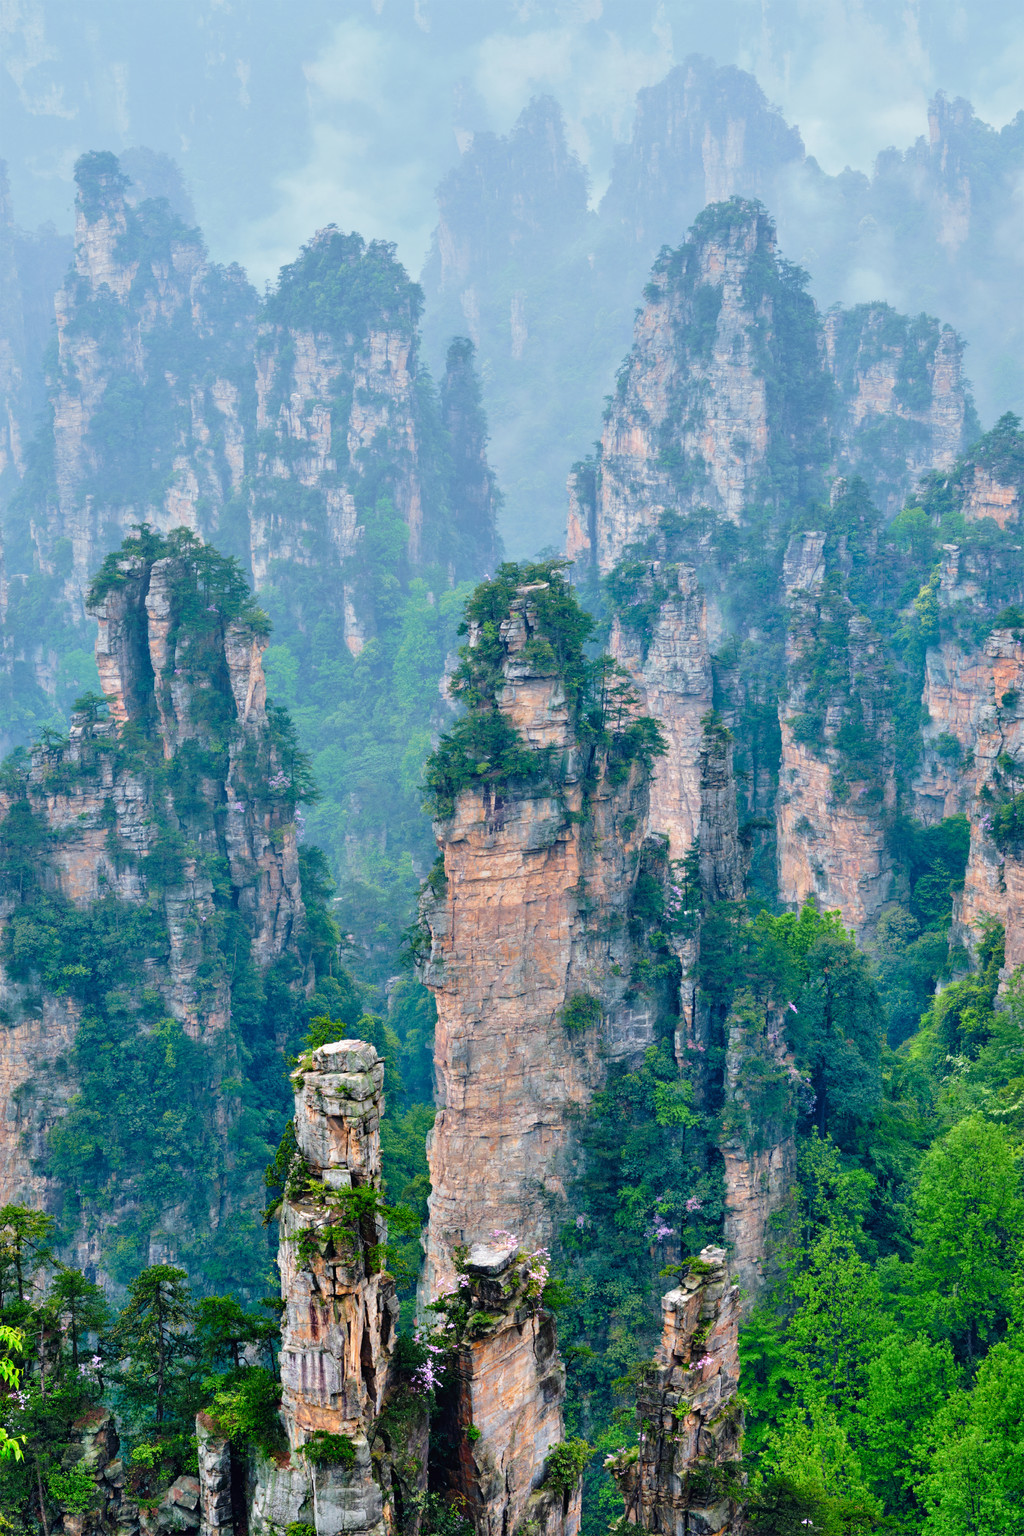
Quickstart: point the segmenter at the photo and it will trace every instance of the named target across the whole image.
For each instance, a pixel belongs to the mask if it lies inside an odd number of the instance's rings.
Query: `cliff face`
[[[683,516],[706,507],[737,524],[754,497],[807,493],[806,479],[823,468],[822,405],[826,397],[826,374],[809,320],[814,306],[776,262],[774,229],[768,216],[754,206],[737,201],[708,208],[697,220],[686,245],[656,261],[636,325],[633,350],[619,374],[618,389],[603,430],[598,474],[591,493],[578,486],[576,496],[585,513],[569,521],[569,556],[594,561],[603,574],[610,570],[632,543],[655,530],[666,514]],[[799,370],[812,408],[779,390],[780,379]]]
[[[399,1312],[394,1282],[382,1266],[388,1231],[381,1210],[380,1125],[384,1068],[371,1044],[345,1039],[310,1052],[294,1075],[296,1146],[280,1211],[279,1264],[283,1302],[280,1368],[283,1393],[281,1412],[290,1452],[275,1462],[258,1460],[249,1514],[252,1531],[268,1533],[296,1520],[311,1522],[318,1536],[337,1536],[343,1530],[382,1534],[404,1527],[395,1510],[390,1463],[373,1444],[389,1386],[389,1368]],[[321,1457],[315,1453],[318,1435],[345,1439],[348,1454]],[[425,1453],[425,1414],[412,1428]]]
[[[580,1525],[579,1472],[558,1478],[550,1454],[564,1442],[565,1373],[558,1354],[554,1317],[539,1301],[540,1271],[504,1240],[470,1248],[459,1279],[459,1306],[466,1309],[469,1321],[449,1369],[452,1379],[441,1395],[439,1429],[443,1444],[458,1447],[455,1457],[434,1454],[431,1489],[467,1515],[479,1536],[500,1536],[528,1525],[550,1536],[574,1536]]]
[[[188,1250],[193,1238],[211,1239],[259,1202],[256,1170],[227,1152],[236,1112],[217,1092],[221,1078],[241,1072],[238,979],[278,971],[300,990],[311,982],[296,844],[295,804],[302,793],[287,732],[267,713],[261,661],[266,626],[238,577],[204,547],[180,538],[166,545],[150,534],[107,562],[96,590],[99,668],[109,695],[110,719],[102,719],[98,698],[85,699],[66,738],[51,737],[34,751],[29,766],[10,775],[3,794],[5,874],[0,982],[6,1015],[2,1067],[9,1109],[0,1132],[0,1188],[4,1200],[18,1199],[55,1210],[83,1265],[108,1271],[114,1242],[142,1243],[143,1263]],[[129,1091],[133,1032],[157,1046],[163,1031],[171,1071],[188,1071],[209,1100],[169,1154],[184,1170],[202,1147],[210,1176],[189,1189],[169,1170],[165,1195],[155,1198],[136,1148],[93,1145],[90,1118]],[[69,1191],[70,1161],[79,1160],[77,1193]],[[55,1152],[54,1125],[67,1144]],[[73,1095],[78,1109],[60,1119]],[[146,1091],[168,1091],[154,1080]]]
[[[645,774],[636,763],[619,772],[603,752],[577,734],[564,682],[543,654],[543,633],[528,586],[515,594],[502,625],[497,710],[534,753],[546,753],[558,768],[539,783],[467,786],[455,798],[452,815],[437,825],[445,875],[426,895],[423,912],[432,945],[424,977],[438,1004],[435,1051],[438,1112],[428,1147],[432,1186],[424,1292],[428,1296],[453,1289],[453,1245],[477,1240],[496,1226],[516,1231],[530,1247],[550,1239],[570,1161],[572,1106],[587,1099],[603,1075],[605,1062],[638,1053],[654,1039],[651,1011],[625,1002],[632,961],[627,916],[638,865],[647,805]],[[470,631],[470,654],[483,637]]]
[[[736,199],[704,209],[684,246],[656,260],[635,327],[633,348],[619,373],[617,393],[607,411],[597,466],[574,474],[570,487],[568,553],[608,573],[629,548],[670,519],[709,509],[735,523],[748,522],[759,508],[791,508],[822,496],[827,477],[840,471],[861,474],[890,512],[896,510],[924,471],[949,468],[963,447],[974,416],[961,371],[962,343],[952,331],[924,318],[912,322],[879,304],[819,316],[797,273],[778,257],[774,224],[758,205]]]
[[[402,928],[427,848],[417,802],[418,763],[447,711],[435,688],[456,627],[448,590],[498,563],[495,518],[499,498],[486,458],[487,431],[469,341],[456,340],[437,388],[418,355],[422,295],[386,244],[324,228],[281,273],[275,289],[260,302],[239,268],[210,264],[197,231],[186,227],[163,200],[143,199],[111,154],[93,154],[79,161],[74,265],[57,297],[57,346],[48,381],[48,419],[26,451],[27,472],[5,519],[0,602],[0,752],[23,743],[94,683],[92,622],[84,610],[88,576],[127,529],[144,522],[160,533],[184,527],[233,557],[259,588],[277,631],[268,664],[272,693],[294,712],[310,755],[326,755],[325,804],[312,829],[338,873],[360,877],[384,855],[396,930]]]
[[[970,802],[971,843],[962,896],[955,904],[955,932],[963,944],[973,951],[986,920],[1003,924],[1006,942],[1003,978],[1008,980],[1024,961],[1024,847],[1017,825],[1017,811],[1022,789],[1022,753],[1024,749],[1024,639],[1023,631],[995,628],[984,643],[984,664],[976,669],[971,699],[973,720],[973,777],[978,796]]]
[[[744,1414],[737,1396],[739,1378],[738,1331],[740,1318],[739,1287],[730,1283],[724,1248],[706,1247],[691,1265],[680,1286],[662,1297],[663,1335],[653,1366],[637,1394],[637,1417],[640,1427],[638,1447],[610,1458],[605,1463],[624,1495],[626,1520],[640,1529],[680,1536],[696,1530],[711,1536],[728,1536],[743,1529],[739,1476]]]
[[[702,719],[713,708],[713,683],[706,598],[692,567],[663,565],[655,560],[642,575],[642,591],[648,602],[660,599],[649,636],[632,627],[629,610],[615,616],[608,650],[637,683],[646,712],[662,722],[668,749],[656,769],[650,792],[650,824],[668,836],[671,858],[682,858],[699,834],[702,810],[701,781]]]
[[[770,1220],[790,1203],[796,1182],[796,1105],[800,1077],[786,1045],[784,1020],[776,1016],[766,1020],[741,1003],[729,1018],[725,1070],[725,1104],[721,1150],[725,1168],[726,1207],[723,1233],[730,1255],[730,1265],[744,1309],[748,1312],[779,1269]]]
[[[56,297],[57,359],[51,380],[53,477],[44,508],[34,508],[40,569],[59,576],[73,615],[80,619],[89,576],[132,524],[147,521],[161,531],[183,526],[208,536],[225,501],[240,487],[245,467],[244,441],[251,389],[246,363],[257,299],[238,268],[222,270],[208,264],[198,231],[187,229],[162,202],[129,203],[129,184],[112,154],[95,154],[79,161],[74,264]]]
[[[970,438],[974,410],[962,376],[963,342],[951,328],[923,315],[911,320],[883,304],[865,304],[847,310],[833,309],[824,316],[824,337],[829,368],[837,386],[835,467],[842,473],[860,473],[868,483],[877,506],[890,517],[901,509],[907,494],[928,471],[950,468]]]
[[[791,542],[784,565],[784,586],[790,614],[786,654],[791,685],[780,706],[781,756],[777,821],[779,892],[784,901],[798,906],[812,895],[823,909],[837,909],[859,933],[871,924],[890,894],[893,862],[886,841],[886,820],[895,803],[890,695],[885,674],[883,643],[864,614],[856,612],[845,589],[842,540],[828,561],[825,535],[808,531]]]
[[[787,125],[778,111],[771,108],[753,77],[733,67],[716,68],[712,60],[693,54],[657,84],[639,91],[632,140],[617,151],[611,182],[601,205],[602,221],[640,254],[641,262],[669,231],[684,229],[704,206],[736,196],[768,202],[782,169],[804,157],[799,131]]]
[[[26,471],[26,451],[32,436],[36,418],[43,405],[43,355],[49,343],[53,316],[53,294],[67,268],[71,243],[49,224],[32,233],[17,227],[11,202],[6,162],[0,161],[0,504],[7,506]]]

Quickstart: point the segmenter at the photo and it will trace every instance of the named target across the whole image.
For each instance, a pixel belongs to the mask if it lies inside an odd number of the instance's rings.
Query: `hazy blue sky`
[[[482,127],[506,130],[532,93],[551,91],[566,110],[571,136],[600,192],[615,141],[629,134],[634,94],[694,50],[752,69],[827,170],[869,168],[877,152],[891,143],[903,148],[925,129],[925,102],[936,89],[968,96],[983,117],[999,126],[1024,105],[1024,8],[1008,0],[699,0],[203,0],[0,0],[0,53],[4,68],[0,150],[10,162],[17,218],[28,226],[48,217],[69,228],[73,159],[85,149],[143,145],[172,154],[183,167],[214,256],[242,261],[258,281],[270,277],[326,221],[397,241],[403,259],[418,272],[434,221],[433,188],[458,153],[459,137]]]

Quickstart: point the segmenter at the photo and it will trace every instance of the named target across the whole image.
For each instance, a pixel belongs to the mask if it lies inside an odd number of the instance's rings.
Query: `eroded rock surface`
[[[454,1463],[436,1468],[437,1490],[466,1512],[479,1536],[498,1536],[527,1527],[552,1536],[575,1536],[580,1522],[580,1484],[577,1476],[568,1487],[552,1486],[550,1454],[564,1439],[565,1372],[558,1354],[554,1317],[539,1301],[540,1282],[513,1248],[493,1243],[472,1246],[459,1284],[470,1310],[469,1323],[451,1369],[455,1377],[440,1400],[450,1443],[459,1447]]]
[[[292,1522],[312,1523],[317,1535],[416,1533],[426,1484],[426,1411],[405,1397],[406,1413],[387,1412],[399,1388],[391,1368],[399,1311],[394,1281],[384,1267],[388,1231],[383,1213],[380,1150],[384,1066],[373,1046],[352,1038],[328,1044],[306,1055],[294,1075],[296,1148],[279,1214],[281,1292],[284,1303],[280,1357],[282,1416],[290,1450],[274,1462],[258,1458],[249,1503],[250,1529],[258,1536],[275,1536]],[[223,1466],[210,1447],[203,1502],[216,1503]],[[313,1451],[326,1435],[326,1446],[344,1444],[345,1453]]]
[[[536,664],[526,646],[537,630],[528,590],[521,590],[501,631],[505,655],[498,707],[534,749],[553,749],[558,777],[495,792],[487,785],[463,788],[449,819],[437,825],[445,876],[425,893],[423,910],[432,940],[425,980],[436,998],[435,1063],[439,1109],[428,1147],[432,1186],[423,1295],[428,1299],[454,1287],[453,1247],[495,1227],[513,1230],[532,1248],[547,1241],[554,1230],[572,1143],[572,1106],[586,1101],[602,1078],[605,1060],[637,1055],[653,1040],[653,1014],[641,1004],[626,1004],[632,956],[626,919],[639,860],[647,808],[646,776],[637,764],[616,775],[599,752],[575,736],[564,686],[554,667]],[[571,999],[584,997],[595,1014],[577,1031],[564,1021]]]
[[[606,1465],[624,1495],[626,1520],[643,1530],[681,1536],[701,1531],[706,1536],[736,1536],[742,1529],[739,1476],[744,1414],[737,1396],[739,1378],[738,1333],[740,1318],[740,1288],[730,1282],[724,1249],[708,1246],[677,1287],[662,1298],[663,1336],[653,1367],[638,1392],[637,1413],[640,1430],[638,1447],[609,1458]]]
[[[126,961],[123,1004],[141,1010],[140,1030],[162,1013],[208,1054],[207,1133],[225,1145],[236,1113],[217,1097],[218,1082],[237,1068],[230,969],[217,947],[226,885],[254,964],[261,972],[287,957],[299,986],[310,980],[297,852],[294,785],[268,718],[261,657],[266,640],[257,617],[197,599],[193,551],[170,556],[155,550],[123,557],[98,604],[100,670],[110,703],[109,720],[92,703],[75,714],[68,737],[40,744],[25,774],[11,778],[0,802],[5,844],[20,873],[7,884],[0,908],[0,925],[18,924],[51,899],[61,904],[54,922],[72,922],[66,911],[88,914],[104,902],[152,914],[146,954],[129,957],[142,980],[133,984]],[[0,1198],[47,1207],[61,1196],[45,1157],[49,1131],[75,1093],[74,1046],[92,996],[45,979],[44,959],[17,949],[0,968],[0,995],[7,1019],[0,1040],[0,1072],[7,1108],[0,1124]],[[83,1210],[75,1244],[80,1264],[102,1272],[105,1228],[132,1210],[131,1179],[119,1178],[114,1211]],[[212,1208],[201,1217],[215,1229],[245,1201],[260,1202],[257,1178],[245,1192],[231,1182],[231,1159],[219,1160],[220,1173],[210,1172]],[[149,1262],[170,1261],[192,1220],[178,1207],[152,1234]],[[38,845],[35,860],[22,850]]]

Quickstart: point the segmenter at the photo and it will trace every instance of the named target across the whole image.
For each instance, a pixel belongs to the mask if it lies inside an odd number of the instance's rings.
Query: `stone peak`
[[[516,1249],[499,1246],[495,1244],[477,1243],[470,1247],[465,1266],[467,1273],[482,1277],[495,1277],[501,1275],[513,1265],[517,1255]]]

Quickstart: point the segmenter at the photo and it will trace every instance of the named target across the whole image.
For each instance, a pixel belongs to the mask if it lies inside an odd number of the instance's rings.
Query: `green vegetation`
[[[499,707],[508,662],[557,678],[564,688],[574,736],[588,757],[584,777],[587,782],[603,768],[611,783],[624,782],[634,761],[648,771],[653,758],[666,750],[658,723],[633,711],[636,695],[623,670],[605,656],[590,661],[584,649],[594,630],[594,620],[580,606],[565,576],[565,561],[556,559],[538,563],[501,565],[495,579],[478,585],[467,603],[462,633],[470,632],[470,641],[460,649],[460,663],[449,682],[452,694],[467,706],[467,712],[443,737],[425,766],[426,803],[437,819],[451,818],[458,794],[471,784],[486,786],[494,795],[513,782],[541,784],[557,796],[567,764],[554,748],[531,748]],[[517,653],[511,652],[500,631],[517,602],[526,639]]]
[[[83,1433],[99,1425],[108,1407],[116,1413],[129,1499],[155,1502],[181,1471],[195,1471],[194,1414],[204,1407],[218,1428],[241,1448],[251,1443],[270,1455],[282,1449],[283,1433],[277,1410],[281,1390],[270,1354],[278,1327],[259,1314],[247,1312],[231,1297],[194,1298],[182,1269],[160,1263],[141,1270],[130,1283],[124,1308],[114,1316],[101,1288],[79,1271],[55,1260],[48,1242],[55,1235],[53,1218],[25,1207],[7,1205],[0,1212],[0,1376],[7,1389],[0,1442],[0,1507],[18,1534],[99,1507],[102,1489],[90,1463],[81,1459]],[[266,1364],[239,1364],[239,1346],[246,1344],[263,1350]]]
[[[352,1441],[348,1436],[334,1434],[323,1431],[316,1431],[306,1441],[303,1448],[303,1453],[307,1460],[317,1466],[340,1465],[347,1471],[352,1471],[356,1463],[356,1450]]]
[[[571,1493],[576,1487],[593,1448],[583,1439],[576,1438],[561,1442],[550,1449],[545,1462],[544,1485],[564,1495]]]

